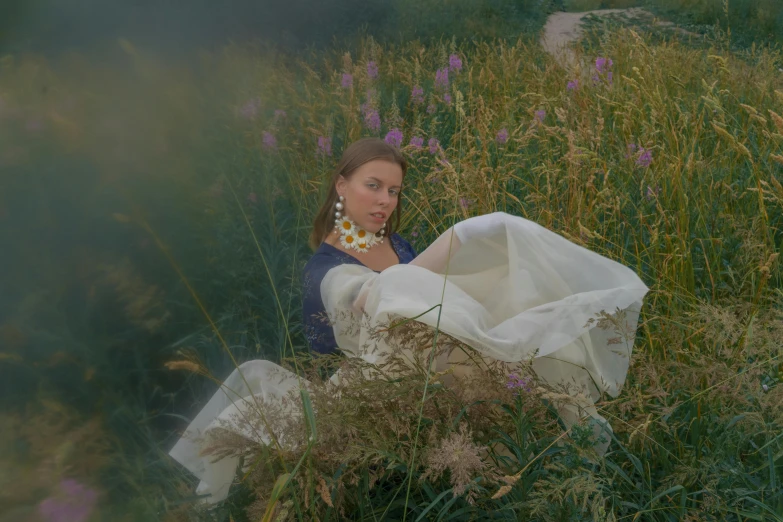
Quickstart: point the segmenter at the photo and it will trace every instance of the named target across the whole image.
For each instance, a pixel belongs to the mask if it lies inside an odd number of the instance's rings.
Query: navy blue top
[[[334,334],[333,327],[329,324],[320,290],[322,280],[330,269],[345,263],[366,266],[356,258],[327,243],[323,242],[304,267],[303,280],[303,317],[305,334],[311,350],[323,354],[331,354],[338,350]],[[413,260],[417,254],[413,247],[397,233],[393,233],[389,238],[392,246],[401,264],[406,264]]]

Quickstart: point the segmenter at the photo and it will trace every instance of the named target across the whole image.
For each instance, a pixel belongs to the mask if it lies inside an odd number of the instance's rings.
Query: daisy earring
[[[346,248],[353,248],[352,245],[356,238],[355,235],[357,227],[351,219],[343,214],[344,206],[344,197],[339,195],[339,200],[335,205],[335,233],[341,234],[341,243],[346,246],[345,242],[347,239],[348,245]]]

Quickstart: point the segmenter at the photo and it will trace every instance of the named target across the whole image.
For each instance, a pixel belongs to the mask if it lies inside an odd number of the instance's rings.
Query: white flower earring
[[[355,224],[351,219],[343,215],[344,205],[344,197],[340,195],[335,205],[335,233],[341,233],[340,243],[346,249],[352,249],[362,253],[367,252],[377,241],[376,235],[371,233]],[[385,230],[382,228],[381,233]]]

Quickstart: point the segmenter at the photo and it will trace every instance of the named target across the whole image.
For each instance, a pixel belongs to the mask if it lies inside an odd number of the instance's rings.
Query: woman
[[[594,432],[611,429],[593,405],[605,392],[615,398],[623,386],[630,359],[640,308],[648,288],[631,269],[575,244],[529,220],[498,212],[465,220],[449,228],[419,255],[393,229],[399,222],[399,199],[407,167],[399,152],[379,139],[362,139],[347,148],[335,172],[324,203],[315,222],[310,244],[317,249],[305,268],[303,311],[306,331],[312,350],[323,353],[341,352],[373,364],[383,363],[393,351],[411,359],[426,357],[428,349],[394,346],[377,331],[398,318],[411,318],[444,332],[472,349],[470,354],[457,350],[437,355],[432,371],[452,370],[443,380],[446,385],[470,371],[471,366],[459,364],[472,355],[518,364],[533,359],[532,368],[543,381],[563,388],[574,400],[556,405],[566,427],[585,417],[595,419]],[[273,434],[242,419],[259,403],[284,404],[283,397],[307,384],[293,373],[267,361],[249,361],[233,372],[188,428],[169,454],[201,479],[197,493],[208,494],[208,503],[225,499],[239,460],[231,456],[214,462],[199,455],[203,438],[216,428],[227,429],[257,443],[278,445]],[[597,449],[602,453],[608,445],[608,437]],[[337,384],[341,377],[339,370],[330,381]],[[298,415],[301,410],[286,408],[287,414]]]
[[[410,244],[393,230],[399,225],[400,212],[400,194],[407,169],[407,163],[399,150],[379,139],[365,138],[351,144],[345,151],[335,171],[324,203],[316,217],[309,244],[316,251],[304,268],[303,281],[303,317],[306,335],[312,351],[324,354],[333,353],[338,349],[333,330],[327,318],[321,293],[321,284],[325,275],[333,268],[343,263],[364,266],[378,273],[395,264],[408,263],[416,257],[416,252]]]

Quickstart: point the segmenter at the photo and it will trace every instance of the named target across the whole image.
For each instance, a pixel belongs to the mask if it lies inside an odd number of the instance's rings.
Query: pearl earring
[[[343,216],[341,211],[344,209],[344,203],[343,205],[344,197],[340,195],[335,205],[335,233],[337,233],[337,229],[341,219]]]

